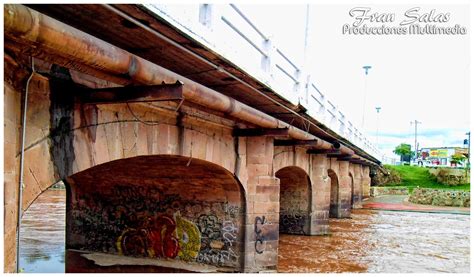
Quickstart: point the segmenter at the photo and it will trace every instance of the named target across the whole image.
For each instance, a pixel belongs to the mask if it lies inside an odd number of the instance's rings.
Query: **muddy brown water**
[[[330,219],[331,234],[326,236],[310,236],[280,235],[278,272],[365,272],[398,273],[469,272],[470,260],[469,215],[359,210],[352,212],[352,219]],[[49,272],[64,272],[65,218],[65,191],[57,190],[49,190],[42,194],[25,213],[22,221],[21,240],[21,268],[26,272],[44,273]]]
[[[43,273],[55,272],[61,273],[65,271],[64,261],[65,247],[65,190],[47,190],[37,198],[23,215],[20,236],[20,267],[25,272]]]

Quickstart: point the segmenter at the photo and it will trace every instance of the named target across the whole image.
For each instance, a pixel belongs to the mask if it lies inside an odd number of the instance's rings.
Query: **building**
[[[425,166],[444,166],[449,167],[447,166],[457,167],[455,166],[464,167],[467,165],[468,148],[460,147],[433,147],[429,148],[421,148],[418,157],[419,157],[417,161],[418,165]],[[460,165],[453,164],[451,157],[455,154],[461,154],[467,157]]]

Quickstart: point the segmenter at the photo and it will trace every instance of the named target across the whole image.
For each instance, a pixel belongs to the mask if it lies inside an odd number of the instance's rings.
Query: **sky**
[[[307,63],[308,68],[318,88],[342,110],[354,124],[360,127],[362,123],[363,103],[364,93],[366,93],[365,116],[363,129],[371,141],[378,145],[384,155],[396,157],[392,152],[399,143],[414,144],[415,120],[421,122],[418,126],[418,136],[419,148],[428,147],[463,146],[463,142],[469,129],[469,80],[470,44],[469,9],[466,5],[430,5],[426,4],[378,5],[349,4],[329,5],[310,5],[306,59],[304,49],[306,5],[250,5],[242,4],[238,6],[259,26],[264,33],[271,35],[277,45],[282,48],[301,64]],[[429,13],[435,8],[434,15],[449,13],[449,20],[436,26],[453,26],[457,24],[468,28],[467,35],[348,35],[342,33],[342,25],[354,23],[355,19],[349,15],[349,11],[356,7],[369,7],[372,13],[393,13],[395,17],[394,22],[380,23],[366,23],[370,26],[398,26],[400,22],[407,18],[404,14],[409,9],[419,7],[418,15]],[[364,73],[363,65],[373,66],[366,77]],[[378,119],[375,107],[381,107]],[[363,83],[367,82],[366,90]]]

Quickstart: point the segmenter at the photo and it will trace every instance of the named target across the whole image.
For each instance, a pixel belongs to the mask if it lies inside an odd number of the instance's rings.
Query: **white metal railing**
[[[197,41],[230,61],[269,87],[278,94],[294,104],[303,105],[307,110],[309,115],[321,122],[340,135],[344,137],[377,159],[381,161],[384,157],[374,144],[369,141],[366,136],[347,119],[343,112],[320,91],[304,67],[297,64],[291,55],[273,43],[273,39],[263,31],[235,4],[216,5],[212,4],[166,5],[160,4],[143,4],[147,9],[164,19]]]

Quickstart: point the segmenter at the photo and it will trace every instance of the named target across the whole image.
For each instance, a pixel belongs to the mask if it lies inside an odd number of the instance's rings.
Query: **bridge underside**
[[[245,204],[243,189],[233,175],[225,169],[206,161],[174,155],[158,155],[156,156],[142,156],[114,161],[99,165],[75,174],[68,178],[66,245],[68,252],[105,253],[140,258],[168,259],[214,265],[230,271],[241,271],[243,253]],[[73,260],[68,259],[66,272],[82,271]],[[96,258],[95,263],[101,263],[102,256],[88,255]],[[115,266],[124,266],[119,258]],[[150,259],[141,259],[144,263]],[[136,264],[139,259],[132,259]],[[187,270],[194,269],[190,265]],[[126,260],[125,266],[131,261]]]
[[[104,99],[103,94],[95,94],[100,87],[109,91],[121,86],[109,77],[77,63],[74,57],[56,56],[54,51],[45,53],[6,32],[4,102],[5,137],[4,148],[5,272],[15,271],[16,255],[15,236],[19,210],[24,211],[45,189],[62,179],[67,185],[66,238],[66,271],[71,272],[249,272],[274,271],[277,265],[279,233],[322,235],[330,233],[329,217],[349,217],[352,208],[358,208],[370,185],[369,164],[353,161],[310,144],[282,145],[282,140],[291,141],[287,129],[264,128],[256,123],[239,118],[235,110],[229,113],[209,108],[182,97],[179,89],[195,90],[186,84],[177,90],[182,75],[176,74],[179,79],[165,80],[169,86],[148,94],[126,87],[121,93],[139,95],[133,101],[123,100],[123,95]],[[21,209],[18,204],[20,177],[24,175]],[[22,122],[23,102],[27,90],[26,121]],[[20,154],[23,130],[26,134],[24,154]],[[172,61],[163,58],[162,63],[171,67]],[[24,171],[20,173],[20,161],[23,157]],[[33,55],[35,73],[31,75]],[[124,77],[116,73],[118,82]]]

